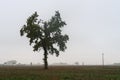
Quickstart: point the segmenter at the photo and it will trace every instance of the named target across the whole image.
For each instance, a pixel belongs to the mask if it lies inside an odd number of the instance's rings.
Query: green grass
[[[98,66],[63,66],[49,67],[49,70],[44,70],[43,67],[37,66],[20,66],[22,67],[18,66],[2,66],[4,67],[0,67],[0,80],[120,80],[120,67],[114,66],[104,66],[106,67]]]

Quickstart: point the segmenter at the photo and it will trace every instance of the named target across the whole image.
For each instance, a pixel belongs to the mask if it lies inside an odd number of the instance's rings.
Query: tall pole
[[[102,64],[104,67],[104,53],[102,53]]]

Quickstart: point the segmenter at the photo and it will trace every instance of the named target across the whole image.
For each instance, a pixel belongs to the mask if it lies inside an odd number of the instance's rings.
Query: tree
[[[28,38],[29,38],[30,45],[34,46],[33,47],[33,51],[41,51],[41,48],[44,52],[44,59],[43,57],[44,64],[44,68],[47,69],[48,69],[48,61],[47,63],[48,54],[56,54],[56,56],[59,56],[59,52],[61,51],[65,51],[66,47],[67,49],[66,44],[69,39],[68,35],[64,34],[63,36],[62,33],[62,26],[63,28],[66,24],[65,21],[62,21],[59,11],[56,11],[55,15],[49,20],[48,21],[38,20],[38,16],[40,16],[36,13],[38,12],[36,12],[28,18],[26,24],[24,25],[23,26],[20,31],[21,36],[27,35],[25,36]]]

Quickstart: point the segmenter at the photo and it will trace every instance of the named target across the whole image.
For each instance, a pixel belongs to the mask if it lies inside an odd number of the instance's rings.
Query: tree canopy
[[[66,47],[67,49],[66,44],[69,39],[68,35],[64,34],[63,36],[62,33],[62,26],[63,28],[66,24],[65,21],[62,20],[60,15],[59,11],[56,11],[55,15],[49,20],[48,21],[38,20],[38,16],[40,16],[36,13],[38,12],[36,12],[28,18],[26,24],[24,25],[23,26],[20,31],[21,36],[27,35],[25,36],[28,38],[29,38],[30,45],[34,46],[33,47],[33,51],[40,51],[42,48],[44,51],[44,60],[43,58],[45,65],[45,69],[47,69],[47,64],[48,66],[47,59],[47,55],[50,54],[56,54],[56,56],[58,56],[60,52],[61,51],[65,51]]]

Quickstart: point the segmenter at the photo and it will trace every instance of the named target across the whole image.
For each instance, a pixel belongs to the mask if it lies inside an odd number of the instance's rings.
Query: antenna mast
[[[104,53],[102,53],[102,64],[104,67]]]

